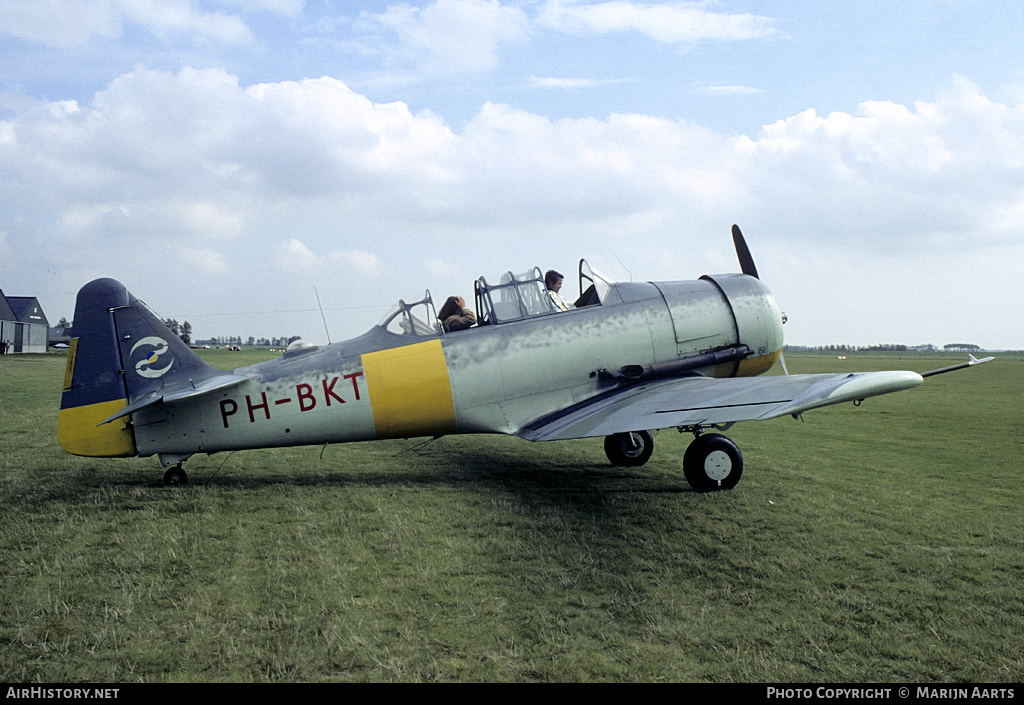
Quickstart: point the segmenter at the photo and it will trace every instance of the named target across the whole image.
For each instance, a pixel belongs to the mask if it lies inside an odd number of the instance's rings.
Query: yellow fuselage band
[[[434,340],[362,355],[362,362],[373,413],[376,438],[396,438],[444,435],[456,431],[456,418],[449,375],[440,340]]]

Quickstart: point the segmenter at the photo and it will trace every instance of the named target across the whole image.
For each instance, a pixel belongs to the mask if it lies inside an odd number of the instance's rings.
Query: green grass
[[[166,488],[156,459],[87,459],[65,455],[54,440],[63,356],[0,357],[0,681],[460,681],[1020,682],[1024,675],[1024,476],[1024,361],[1009,356],[985,366],[932,378],[917,390],[808,413],[802,423],[789,419],[737,425],[729,433],[746,455],[744,477],[731,493],[691,493],[680,471],[688,436],[662,430],[652,460],[639,470],[610,467],[598,440],[537,445],[502,437],[450,437],[417,449],[415,440],[200,456],[189,460],[190,486]],[[942,367],[949,357],[849,356],[847,360],[790,354],[790,372]],[[202,351],[219,368],[249,364],[271,353]]]

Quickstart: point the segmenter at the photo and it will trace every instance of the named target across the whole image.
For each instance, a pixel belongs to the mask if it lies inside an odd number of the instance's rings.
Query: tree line
[[[188,345],[197,344],[236,346],[285,347],[302,337],[297,335],[274,337],[270,338],[266,337],[257,338],[251,335],[245,340],[240,336],[217,336],[204,340],[192,341],[192,325],[187,321],[180,323],[174,319],[164,319],[163,322],[166,327]]]
[[[789,345],[784,346],[784,350],[801,351],[815,351],[845,353],[850,352],[938,352],[938,348],[932,344],[909,346],[901,344],[880,344],[871,346],[839,345],[805,346]],[[965,343],[951,343],[943,346],[942,350],[949,352],[976,352],[983,349],[978,345]]]
[[[181,324],[180,325],[176,319],[164,319],[163,323],[173,334],[178,336],[184,343],[191,345],[192,327],[188,320]]]
[[[242,336],[216,336],[209,339],[196,342],[204,344],[236,346],[265,347],[286,347],[291,343],[301,338],[301,336],[293,335],[294,336],[268,338],[264,337],[258,338],[251,336],[243,340]]]

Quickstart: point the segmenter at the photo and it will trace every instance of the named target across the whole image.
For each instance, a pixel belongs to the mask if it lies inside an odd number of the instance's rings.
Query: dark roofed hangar
[[[6,296],[0,288],[0,345],[5,353],[44,353],[48,350],[49,323],[36,297],[16,296]]]

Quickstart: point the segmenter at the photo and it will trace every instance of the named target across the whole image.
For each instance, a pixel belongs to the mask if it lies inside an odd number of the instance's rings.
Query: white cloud
[[[455,137],[439,120],[429,115],[413,116],[404,103],[375,104],[337,80],[325,77],[320,79],[257,85],[245,90],[245,107],[252,117],[239,117],[246,124],[244,140],[259,143],[262,149],[238,154],[239,161],[255,174],[260,187],[308,196],[340,192],[371,193],[405,184],[410,199],[415,199],[422,187],[452,179],[447,162]]]
[[[663,43],[689,43],[701,41],[727,41],[765,38],[775,33],[771,18],[744,13],[732,14],[708,11],[705,3],[679,2],[643,4],[622,0],[613,0],[608,2],[586,3],[561,0],[548,0],[539,16],[539,23],[550,28],[568,32],[605,34],[615,32],[637,31]]]
[[[130,217],[130,210],[124,206],[117,206],[105,203],[93,203],[68,207],[60,215],[60,224],[63,230],[71,234],[78,234],[90,231],[107,215],[114,212],[118,212],[125,217]]]
[[[448,279],[456,282],[460,278],[464,278],[464,274],[458,265],[442,258],[431,258],[424,261],[424,266],[431,277],[435,279]]]
[[[241,11],[249,12],[258,11],[265,11],[291,17],[300,15],[305,5],[305,0],[215,0],[220,4],[236,8]]]
[[[274,265],[283,271],[293,274],[311,274],[316,268],[316,258],[304,243],[293,238],[274,246]]]
[[[357,275],[362,276],[377,276],[382,272],[383,262],[378,255],[368,252],[355,250],[331,251],[322,257],[316,255],[300,240],[293,238],[274,247],[274,266],[288,273],[305,277],[330,275],[335,276]]]
[[[548,89],[559,89],[570,90],[590,88],[599,86],[625,82],[625,79],[594,79],[572,78],[544,77],[530,76],[530,83],[533,87]]]
[[[735,160],[725,137],[688,123],[639,115],[613,115],[604,121],[591,118],[552,120],[507,106],[487,104],[465,130],[460,144],[469,182],[475,184],[490,203],[480,203],[481,212],[493,222],[599,221],[667,207],[701,214],[725,198],[734,199],[736,179],[725,172]]]
[[[182,34],[226,44],[249,43],[254,42],[254,36],[246,24],[237,16],[220,13],[204,13],[197,9],[193,0],[119,0],[118,5],[125,18],[160,36],[168,34]]]
[[[326,258],[326,265],[329,271],[340,271],[353,273],[364,276],[376,276],[382,273],[383,267],[383,261],[377,254],[356,250],[331,251]]]
[[[208,248],[185,248],[182,253],[182,258],[186,264],[206,275],[217,276],[225,276],[231,273],[231,268],[225,257],[220,253]]]
[[[94,37],[110,37],[119,36],[121,32],[121,17],[113,0],[5,0],[0,25],[0,32],[22,40],[57,47],[71,47],[84,45]]]
[[[823,117],[810,110],[764,127],[756,138],[732,137],[687,122],[639,115],[553,120],[504,105],[487,104],[458,135],[430,114],[413,115],[403,103],[376,104],[331,78],[240,87],[236,78],[219,71],[183,71],[177,74],[142,70],[118,78],[87,107],[42,102],[6,123],[0,153],[3,181],[23,186],[60,209],[65,226],[81,231],[114,211],[177,226],[196,235],[250,238],[300,204],[319,232],[346,222],[372,223],[375,218],[401,223],[524,224],[584,219],[591,222],[666,209],[692,219],[727,208],[767,208],[796,222],[867,222],[873,232],[942,232],[967,227],[980,232],[990,222],[1010,231],[1019,215],[1024,110],[992,102],[971,85],[958,85],[936,100],[909,107],[889,102],[865,102],[856,114],[836,112]],[[347,264],[361,271],[374,271],[380,264],[350,256]],[[319,246],[320,252],[365,252],[366,247]]]
[[[401,64],[410,62],[420,70],[429,73],[461,73],[485,71],[497,65],[499,51],[503,46],[520,40],[525,37],[528,25],[527,16],[519,8],[502,5],[498,0],[438,0],[423,8],[402,4],[392,5],[382,14],[364,13],[363,19],[398,40],[388,45],[392,61]]]
[[[170,35],[188,36],[223,44],[251,43],[254,39],[252,32],[241,19],[234,15],[201,12],[192,0],[4,0],[0,32],[22,40],[53,47],[81,47],[98,38],[105,39],[121,37],[126,21],[164,38]]]
[[[836,112],[823,117],[810,110],[766,126],[756,138],[732,137],[687,122],[639,115],[554,120],[503,105],[487,104],[458,135],[430,114],[413,115],[403,103],[375,104],[333,78],[239,86],[236,78],[222,72],[185,70],[177,74],[141,70],[118,78],[87,107],[44,102],[6,122],[0,146],[2,181],[32,190],[35,198],[59,207],[65,225],[81,230],[115,210],[141,218],[176,219],[178,225],[197,235],[245,237],[261,229],[260,218],[281,217],[298,202],[320,223],[357,214],[356,223],[378,218],[414,223],[547,222],[584,217],[591,221],[665,208],[689,214],[711,213],[729,203],[749,208],[761,203],[798,221],[814,214],[843,220],[873,209],[872,228],[888,233],[884,223],[899,222],[901,231],[940,230],[999,221],[1002,231],[1012,227],[1019,212],[1021,169],[1024,164],[1024,109],[997,104],[969,85],[958,85],[935,101],[906,106],[888,102],[865,102],[856,114]],[[321,251],[358,252],[362,247],[321,247]],[[901,203],[900,215],[880,205]]]
[[[907,105],[881,101],[863,103],[855,113],[805,111],[766,126],[754,137],[735,137],[685,121],[634,114],[559,120],[491,102],[457,133],[430,114],[413,114],[404,103],[378,104],[333,78],[243,86],[223,70],[167,72],[139,70],[116,79],[89,104],[39,101],[8,116],[0,134],[0,211],[6,260],[43,271],[58,260],[66,270],[129,272],[180,258],[223,289],[197,292],[208,297],[287,296],[288,287],[316,281],[326,302],[375,307],[430,290],[469,292],[472,280],[457,267],[486,275],[536,264],[570,271],[577,257],[595,252],[618,268],[608,249],[643,279],[676,279],[714,270],[704,250],[727,250],[727,224],[738,221],[753,237],[759,265],[771,273],[771,252],[822,240],[863,258],[920,250],[970,251],[981,247],[1010,248],[1024,237],[1024,108],[997,103],[962,81],[935,99]],[[373,278],[388,282],[385,292],[365,284]],[[252,310],[244,298],[226,310]]]
[[[1021,196],[1020,184],[1024,175],[1024,106],[1012,107],[993,102],[969,84],[960,82],[933,102],[918,101],[912,108],[889,102],[864,102],[855,115],[837,112],[821,118],[812,109],[765,127],[756,141],[744,137],[736,140],[736,150],[746,158],[759,197],[794,220],[802,220],[809,232],[846,232],[855,227],[862,233],[859,242],[892,242],[894,247],[904,246],[908,237],[923,238],[934,243],[948,242],[948,232],[987,239],[1007,230]],[[814,196],[810,206],[797,197],[802,192]],[[993,228],[993,222],[1001,222],[1005,227]]]
[[[245,219],[240,214],[233,212],[227,203],[194,202],[180,205],[179,210],[183,222],[191,231],[217,237],[235,237],[244,231]]]

